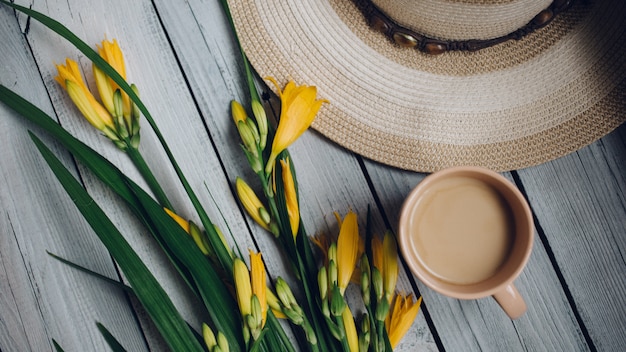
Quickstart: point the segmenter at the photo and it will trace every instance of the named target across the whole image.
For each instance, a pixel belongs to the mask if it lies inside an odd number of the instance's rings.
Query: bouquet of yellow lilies
[[[296,349],[277,319],[285,319],[298,328],[296,333],[302,335],[300,349],[314,351],[389,351],[400,341],[417,315],[421,299],[397,294],[395,290],[399,267],[396,240],[390,232],[378,237],[366,226],[365,235],[361,236],[355,212],[348,212],[343,219],[336,213],[339,229],[337,236],[319,234],[309,237],[301,221],[295,165],[286,149],[308,129],[325,100],[318,99],[315,87],[288,82],[283,88],[271,77],[266,78],[275,86],[281,105],[279,116],[269,118],[256,90],[246,56],[242,55],[246,69],[251,95],[251,114],[237,101],[231,103],[232,118],[241,139],[242,150],[255,174],[262,197],[242,178],[236,178],[235,185],[239,200],[252,219],[276,239],[292,265],[294,280],[268,280],[261,253],[250,251],[247,261],[238,247],[230,248],[221,231],[209,218],[178,166],[151,115],[139,98],[138,87],[127,83],[123,54],[116,40],[105,40],[94,50],[59,23],[38,12],[0,0],[4,4],[23,12],[44,24],[74,44],[92,63],[99,99],[89,90],[75,61],[67,59],[65,64],[57,65],[57,80],[86,119],[130,158],[150,188],[150,195],[99,154],[75,138],[39,109],[0,84],[0,100],[51,134],[120,197],[129,207],[167,254],[183,279],[203,303],[209,318],[197,335],[180,315],[165,292],[112,222],[43,142],[33,135],[33,140],[53,172],[125,274],[132,292],[145,308],[172,351],[291,351]],[[140,116],[144,117],[155,131],[196,211],[195,215],[178,214],[140,153]],[[345,294],[350,283],[360,287],[361,302],[349,302]],[[114,351],[124,351],[121,343],[102,326],[98,326]],[[298,287],[294,291],[286,281],[294,282]],[[199,218],[200,224],[190,221],[191,217]],[[63,348],[54,342],[55,348],[61,352]],[[90,271],[68,262],[81,270]]]

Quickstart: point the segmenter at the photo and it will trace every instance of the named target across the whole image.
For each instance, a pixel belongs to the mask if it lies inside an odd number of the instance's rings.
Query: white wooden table
[[[535,249],[517,284],[529,305],[528,313],[516,321],[510,321],[493,300],[461,301],[438,295],[402,271],[400,289],[424,295],[423,310],[398,349],[404,351],[622,351],[626,349],[626,130],[623,126],[601,140],[564,158],[506,174],[525,192],[536,217]],[[53,351],[51,339],[57,340],[66,351],[104,351],[109,349],[94,324],[101,321],[131,351],[161,351],[166,349],[137,303],[109,284],[64,265],[45,254],[50,251],[110,277],[120,279],[116,265],[66,196],[26,133],[32,129],[59,155],[106,211],[170,293],[178,307],[195,327],[203,318],[195,314],[193,298],[174,277],[174,272],[160,251],[114,196],[46,134],[0,104],[0,351]],[[60,21],[88,43],[97,44],[105,37],[118,39],[125,53],[129,80],[137,84],[144,100],[210,216],[222,228],[230,227],[240,248],[260,248],[273,277],[284,267],[270,237],[242,214],[232,194],[236,175],[253,180],[238,145],[238,137],[228,112],[230,99],[247,102],[242,66],[218,0],[19,1]],[[425,175],[398,170],[365,160],[309,131],[290,149],[299,173],[303,219],[308,232],[337,231],[332,211],[357,210],[363,226],[368,205],[372,206],[377,232],[389,227],[395,230],[402,199]],[[55,118],[73,134],[102,153],[123,170],[138,180],[136,171],[127,159],[83,120],[55,80],[55,64],[73,57],[89,72],[90,63],[59,36],[5,6],[0,6],[0,83],[22,95]],[[177,207],[191,214],[191,208],[148,124],[143,124],[141,149]],[[211,196],[219,204],[223,218],[215,208]]]

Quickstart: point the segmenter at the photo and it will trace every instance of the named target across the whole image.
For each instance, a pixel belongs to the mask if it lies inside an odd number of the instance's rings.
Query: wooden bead
[[[399,32],[397,32],[393,34],[393,38],[395,42],[399,45],[403,47],[414,47],[418,44],[417,39],[410,35],[405,33]]]
[[[388,23],[383,19],[375,15],[373,15],[370,19],[370,27],[378,31],[386,34],[390,29],[390,27]]]
[[[438,55],[443,53],[447,51],[446,47],[444,44],[440,43],[427,43],[424,47],[424,52],[425,52],[432,55]]]
[[[566,8],[570,6],[572,0],[554,0],[552,6],[553,9],[560,10],[564,8]]]
[[[545,25],[551,21],[554,15],[553,11],[550,9],[546,9],[537,14],[533,20],[533,22],[536,26],[541,27],[545,26]]]

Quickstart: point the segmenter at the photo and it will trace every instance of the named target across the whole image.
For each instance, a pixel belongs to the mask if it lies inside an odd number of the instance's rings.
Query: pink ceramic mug
[[[480,167],[453,167],[429,175],[412,190],[402,206],[398,234],[400,248],[407,263],[414,275],[430,288],[444,295],[459,299],[474,299],[493,296],[507,314],[514,320],[526,312],[526,304],[513,283],[524,267],[531,253],[534,232],[531,211],[521,192],[510,182],[498,173]]]

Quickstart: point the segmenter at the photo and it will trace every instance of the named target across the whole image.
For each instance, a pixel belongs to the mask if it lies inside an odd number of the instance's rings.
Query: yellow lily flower
[[[397,244],[394,236],[391,232],[387,231],[384,236],[383,243],[383,265],[382,269],[383,283],[383,288],[387,299],[390,304],[396,286],[399,270],[398,261]]]
[[[261,226],[266,230],[270,231],[268,224],[270,220],[269,218],[269,214],[255,193],[245,181],[237,176],[236,183],[236,188],[238,196],[242,204],[250,216]],[[267,217],[263,217],[261,216],[267,213]]]
[[[282,91],[273,77],[266,78],[274,84],[278,92],[281,102],[281,107],[280,120],[273,141],[270,155],[265,171],[269,174],[274,166],[274,163],[277,156],[303,134],[310,126],[323,103],[328,101],[323,99],[317,99],[317,91],[315,86],[308,86],[304,85],[298,86],[291,80]]]
[[[337,257],[338,285],[343,295],[347,286],[350,281],[358,259],[360,238],[359,237],[357,218],[357,214],[351,211],[345,216],[341,226],[337,242]]]
[[[380,271],[383,284],[383,291],[389,303],[391,303],[397,282],[399,270],[398,261],[397,244],[395,238],[391,232],[386,232],[382,241],[376,235],[372,240],[372,261],[374,266]]]
[[[280,160],[282,168],[282,176],[284,187],[285,196],[288,216],[293,237],[296,238],[298,232],[300,221],[300,217],[298,199],[294,181],[289,163],[289,160]]]
[[[359,352],[359,347],[358,334],[356,328],[356,326],[353,315],[349,307],[347,305],[342,313],[342,319],[347,340],[350,352]]]
[[[266,278],[266,272],[264,264],[261,257],[261,253],[254,253],[250,250],[251,276],[251,282],[252,294],[257,296],[260,304],[262,321],[261,328],[264,326],[266,319],[268,306],[266,296],[267,289]]]
[[[100,96],[104,104],[111,114],[115,116],[115,111],[113,103],[113,94],[118,88],[121,91],[123,104],[123,116],[128,120],[130,117],[130,100],[127,94],[122,91],[118,84],[114,82],[111,78],[105,75],[97,66],[93,65],[93,70]],[[117,73],[126,81],[126,69],[123,54],[116,40],[114,38],[113,41],[102,40],[102,46],[97,46],[98,52],[101,57],[114,68]],[[130,121],[127,121],[127,122],[130,127]]]
[[[422,299],[420,296],[417,301],[412,300],[414,295],[410,294],[405,296],[396,296],[393,306],[385,322],[385,325],[392,348],[395,348],[412,325],[419,311]]]
[[[76,62],[68,58],[65,65],[60,64],[56,66],[59,75],[54,78],[68,93],[74,103],[88,121],[97,129],[104,132],[109,138],[116,137],[110,133],[115,129],[113,120],[111,116],[108,112],[94,97],[85,84],[82,76]]]

